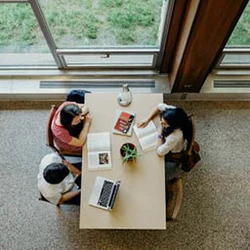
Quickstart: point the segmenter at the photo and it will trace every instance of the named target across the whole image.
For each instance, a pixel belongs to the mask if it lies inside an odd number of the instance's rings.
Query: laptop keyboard
[[[113,186],[113,182],[110,182],[105,180],[103,186],[98,202],[98,205],[105,207],[107,206],[109,200],[110,194],[111,191]]]

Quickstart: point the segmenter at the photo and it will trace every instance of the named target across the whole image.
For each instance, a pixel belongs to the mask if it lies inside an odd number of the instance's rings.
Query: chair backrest
[[[195,128],[194,117],[193,114],[189,115],[189,119],[191,124],[190,132],[191,134],[190,139],[191,137],[190,142],[188,142],[187,148],[186,150],[188,154],[192,154],[191,153],[195,140],[195,131],[196,133]]]
[[[187,147],[187,151],[188,155],[191,155],[192,153],[193,148],[195,152],[199,152],[200,151],[200,147],[196,140],[195,141],[196,129],[194,120],[194,116],[192,115],[189,116],[191,122],[192,128],[192,135],[190,144],[188,148]]]
[[[54,105],[52,105],[51,108],[49,115],[48,122],[47,120],[46,136],[46,145],[52,148],[55,148],[54,142],[53,135],[51,128],[52,121],[55,114],[58,108]]]

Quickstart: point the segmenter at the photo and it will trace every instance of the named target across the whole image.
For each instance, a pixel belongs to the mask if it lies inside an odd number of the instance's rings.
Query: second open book
[[[88,162],[88,169],[91,170],[95,170],[108,169],[112,168],[111,157],[111,150],[110,133],[108,132],[102,132],[100,133],[89,133],[87,139]]]
[[[143,151],[147,151],[152,150],[156,148],[157,142],[158,133],[155,125],[153,121],[150,121],[147,126],[142,128],[138,128],[136,124],[133,128],[138,139],[140,145]]]
[[[111,157],[111,147],[110,132],[103,132],[99,133],[89,133],[87,139],[88,162],[88,170],[95,170],[108,169],[112,168]],[[136,135],[140,145],[143,151],[148,151],[156,148],[158,135],[156,127],[153,121],[150,121],[146,127],[142,128],[138,128],[137,125],[133,126]]]

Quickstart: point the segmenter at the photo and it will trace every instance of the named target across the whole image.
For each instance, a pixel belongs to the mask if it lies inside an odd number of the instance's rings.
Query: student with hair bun
[[[165,157],[165,170],[167,180],[171,180],[180,176],[183,172],[179,163],[169,161],[171,153],[178,153],[185,149],[190,142],[191,144],[192,130],[192,125],[186,113],[183,109],[170,105],[164,103],[160,103],[154,111],[146,118],[142,121],[138,123],[138,127],[145,127],[149,122],[157,116],[159,116],[161,125],[158,132],[158,143],[156,153],[161,157]]]

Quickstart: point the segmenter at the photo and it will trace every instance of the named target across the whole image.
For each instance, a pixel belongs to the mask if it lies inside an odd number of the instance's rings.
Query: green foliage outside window
[[[92,0],[79,0],[75,1],[63,0],[55,0],[51,1],[43,0],[39,2],[52,35],[58,47],[70,46],[103,45],[119,46],[120,45],[129,45],[133,46],[140,45],[157,45],[157,41],[159,26],[161,15],[162,0]],[[10,44],[29,45],[39,45],[40,41],[44,39],[37,21],[29,3],[14,3],[0,4],[0,46],[6,46]]]
[[[249,2],[246,7],[243,13],[234,30],[227,44],[227,46],[250,46],[250,2]]]

